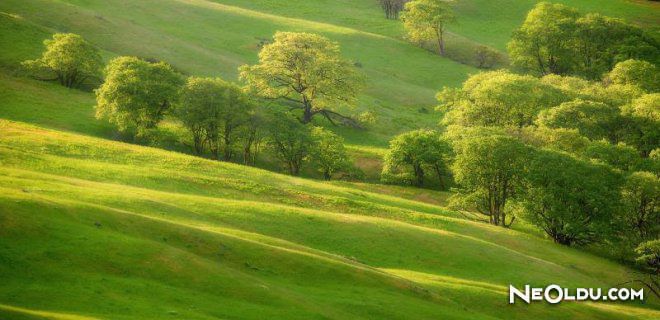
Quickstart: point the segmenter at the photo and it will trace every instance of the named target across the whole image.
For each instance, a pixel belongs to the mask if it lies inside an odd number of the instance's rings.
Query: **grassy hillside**
[[[573,249],[560,247],[531,235],[468,221],[440,207],[348,187],[295,178],[231,164],[215,162],[174,153],[45,129],[2,120],[0,142],[0,233],[2,237],[0,273],[0,314],[3,318],[47,312],[57,320],[77,317],[122,319],[183,318],[187,319],[240,318],[335,319],[352,318],[434,318],[493,319],[497,318],[610,319],[632,318],[649,319],[660,315],[643,305],[567,304],[556,306],[505,306],[508,282],[542,285],[555,282],[568,286],[609,286],[626,280],[626,268]]]
[[[435,126],[438,115],[420,111],[423,105],[428,111],[435,103],[434,94],[443,86],[456,86],[477,69],[435,55],[404,42],[400,22],[385,19],[375,0],[274,1],[270,0],[237,0],[207,1],[203,0],[91,1],[5,0],[0,5],[4,29],[0,40],[12,45],[0,47],[0,62],[4,67],[15,66],[18,61],[37,56],[42,48],[41,41],[54,32],[72,32],[80,34],[105,51],[107,58],[116,55],[134,55],[165,60],[188,74],[215,76],[236,80],[238,65],[256,62],[259,42],[270,38],[275,31],[305,31],[319,33],[339,42],[345,55],[360,64],[367,77],[368,88],[360,99],[358,108],[348,113],[370,110],[378,114],[378,123],[368,132],[339,129],[352,143],[382,147],[393,133],[422,126]],[[449,45],[464,54],[471,54],[469,47],[482,42],[503,50],[512,30],[523,20],[525,14],[536,1],[500,1],[464,0],[458,6],[459,23],[451,28],[452,34]],[[620,0],[600,1],[582,0],[569,3],[585,11],[596,11],[638,22],[656,28],[657,18],[649,8],[658,5]]]
[[[435,92],[444,85],[457,85],[477,69],[438,57],[405,42],[398,22],[385,20],[375,0],[253,0],[147,0],[143,1],[99,0],[5,0],[0,2],[0,285],[0,319],[488,319],[659,319],[660,301],[651,299],[645,303],[564,303],[560,305],[507,305],[508,284],[542,286],[555,283],[569,287],[609,287],[628,280],[629,268],[572,248],[559,247],[518,223],[513,230],[477,223],[443,207],[449,194],[428,190],[354,182],[318,182],[229,163],[216,162],[165,150],[121,143],[111,125],[94,119],[94,96],[90,91],[70,90],[54,84],[17,77],[19,61],[37,57],[43,49],[41,42],[55,32],[78,32],[103,50],[104,59],[126,54],[166,60],[187,74],[221,76],[234,81],[238,65],[255,62],[259,43],[280,29],[321,33],[340,43],[346,56],[361,64],[369,85],[356,111],[373,110],[379,121],[368,131],[337,129],[351,144],[349,148],[367,174],[378,174],[384,146],[393,134],[406,129],[436,125],[437,115],[431,112]],[[503,1],[463,0],[459,5],[460,24],[451,27],[453,43],[471,45],[482,43],[503,49],[511,29],[515,28],[535,1]],[[584,10],[620,16],[657,29],[647,3],[618,0],[605,2],[581,0],[570,3]],[[182,147],[175,137],[166,146],[175,151]],[[178,130],[172,123],[164,123],[163,134]]]

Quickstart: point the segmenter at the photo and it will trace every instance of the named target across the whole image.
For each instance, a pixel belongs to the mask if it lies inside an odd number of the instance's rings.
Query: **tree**
[[[539,75],[553,74],[568,74],[572,71],[575,57],[572,53],[571,43],[570,39],[575,31],[577,18],[579,14],[576,10],[561,4],[553,4],[546,2],[540,2],[528,14],[521,27],[515,31],[508,45],[508,50],[512,65]]]
[[[445,89],[437,95],[441,103],[441,107],[447,110],[443,120],[446,125],[455,124],[465,126],[511,126],[520,128],[532,124],[539,111],[548,108],[555,106],[565,101],[566,95],[560,90],[542,82],[538,79],[529,75],[523,76],[514,74],[501,70],[480,73],[472,76],[465,81],[461,89]]]
[[[654,174],[647,172],[634,172],[627,177],[621,192],[622,196],[623,208],[621,219],[624,226],[623,233],[629,237],[634,233],[634,239],[638,241],[643,240],[648,240],[660,237],[660,179]]]
[[[491,68],[499,63],[503,60],[502,55],[496,50],[490,47],[483,45],[479,45],[475,50],[475,59],[477,63],[477,67],[483,69],[487,69]]]
[[[656,297],[660,297],[660,239],[655,239],[657,240],[648,241],[641,244],[635,249],[637,256],[636,262],[648,273],[648,280],[644,280],[638,279],[633,281],[641,282],[645,286],[654,293]]]
[[[515,32],[508,46],[512,64],[524,70],[543,75],[551,73],[565,75],[577,75],[591,79],[599,79],[618,62],[628,59],[639,59],[657,63],[660,56],[660,45],[656,39],[639,28],[628,24],[621,20],[607,17],[597,14],[580,15],[575,9],[562,5],[543,2],[536,5],[528,14],[522,26]]]
[[[214,159],[218,159],[220,146],[222,145],[224,160],[228,161],[232,159],[234,151],[233,147],[237,138],[235,135],[238,127],[245,123],[253,106],[244,93],[235,85],[218,78],[206,78],[190,77],[181,91],[181,97],[179,105],[176,110],[176,115],[192,133],[195,149],[198,154],[202,153],[204,144],[208,144]]]
[[[152,63],[133,57],[119,57],[110,61],[105,70],[105,82],[95,91],[97,100],[96,113],[97,119],[106,118],[112,123],[118,126],[120,132],[131,131],[139,136],[149,129],[153,128],[158,124],[177,98],[178,92],[183,82],[181,75],[177,73],[165,62]]]
[[[349,168],[351,166],[349,157],[344,146],[344,139],[328,130],[321,127],[314,127],[311,131],[311,136],[313,143],[310,152],[310,159],[315,162],[320,172],[322,173],[325,180],[330,180],[333,174],[338,171]]]
[[[637,27],[627,24],[622,20],[603,16],[599,14],[590,13],[577,19],[575,33],[571,40],[574,54],[576,58],[574,69],[574,73],[590,79],[600,79],[602,75],[612,69],[617,62],[632,58],[657,61],[660,47],[656,40]]]
[[[277,99],[288,103],[291,109],[300,109],[303,113],[301,121],[308,124],[316,114],[321,114],[331,122],[335,123],[334,119],[338,119],[343,123],[355,126],[359,126],[356,121],[337,112],[336,106],[343,104],[351,105],[355,99],[362,86],[362,80],[351,63],[341,57],[339,45],[319,35],[306,33],[276,32],[273,43],[265,45],[259,54],[259,63],[251,66],[244,65],[240,69],[240,78],[247,82],[249,88],[260,96],[271,99]]]
[[[57,80],[60,84],[69,88],[78,87],[87,80],[91,78],[99,78],[102,66],[102,59],[97,48],[92,45],[77,34],[67,33],[55,33],[52,38],[44,41],[46,50],[39,59],[23,61],[22,65],[34,76],[39,79],[46,80]]]
[[[445,46],[444,35],[446,31],[447,25],[455,21],[455,16],[451,7],[448,1],[438,0],[414,0],[405,4],[402,19],[409,39],[414,42],[419,42],[431,40],[437,41],[439,54],[445,56]]]
[[[403,10],[405,3],[409,0],[379,0],[381,6],[385,13],[387,19],[398,19],[399,15],[399,13]]]
[[[622,114],[629,120],[626,127],[627,131],[624,139],[628,144],[633,145],[638,149],[643,156],[648,156],[651,151],[660,145],[660,107],[660,93],[653,93],[644,95],[634,100],[629,104],[622,107]]]
[[[642,163],[642,159],[639,154],[639,153],[635,148],[622,143],[614,144],[602,140],[591,142],[584,152],[584,157],[591,159],[595,159],[620,170],[627,171],[638,169]]]
[[[265,108],[261,107],[257,107],[250,112],[248,120],[241,128],[240,134],[238,135],[241,142],[243,153],[243,163],[246,165],[254,165],[256,161],[263,142],[266,137],[270,114],[266,112]]]
[[[388,177],[403,166],[407,166],[414,177],[414,184],[418,186],[423,186],[427,169],[431,170],[437,174],[441,188],[445,187],[444,179],[449,174],[447,169],[452,156],[452,150],[450,145],[442,139],[439,133],[435,131],[422,129],[401,134],[390,141],[390,147],[384,158],[383,176],[387,182]]]
[[[623,85],[634,85],[639,87],[649,93],[660,92],[660,71],[654,64],[644,61],[631,59],[616,64],[610,73],[606,77],[607,82]]]
[[[536,122],[537,124],[551,128],[560,128],[577,129],[581,134],[590,139],[601,139],[605,138],[614,144],[620,140],[620,129],[622,122],[619,109],[615,106],[608,105],[600,102],[595,102],[578,98],[578,99],[560,104],[559,106],[541,111]]]
[[[584,245],[602,238],[610,233],[610,223],[618,209],[621,180],[620,175],[606,166],[592,163],[578,159],[564,153],[544,150],[538,150],[530,162],[524,179],[525,191],[520,197],[522,206],[529,220],[544,231],[557,243],[565,245]]]
[[[291,175],[299,175],[301,169],[304,163],[307,159],[313,142],[310,136],[310,129],[306,126],[293,118],[289,113],[278,113],[269,126],[269,144],[276,157],[283,162],[286,168]]]
[[[515,221],[515,216],[511,216],[507,222],[507,205],[512,198],[516,197],[524,174],[526,159],[531,150],[515,138],[503,135],[486,135],[478,132],[455,142],[456,159],[452,167],[456,181],[459,185],[459,191],[452,199],[453,206],[469,209],[474,208],[480,213],[488,217],[490,224],[508,227]]]

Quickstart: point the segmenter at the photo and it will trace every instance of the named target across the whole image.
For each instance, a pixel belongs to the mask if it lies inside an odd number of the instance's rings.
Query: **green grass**
[[[379,119],[368,131],[332,128],[347,139],[352,154],[371,182],[377,180],[388,138],[404,129],[436,126],[439,116],[431,111],[435,92],[444,85],[455,86],[477,69],[435,56],[402,40],[401,24],[383,19],[376,1],[172,0],[121,1],[79,0],[75,1],[4,0],[0,4],[0,319],[553,319],[651,319],[660,317],[660,302],[651,298],[646,304],[566,303],[559,305],[507,305],[507,285],[558,283],[570,287],[609,287],[628,280],[628,268],[580,250],[557,246],[523,223],[510,230],[475,222],[445,208],[448,193],[369,183],[323,182],[286,176],[254,168],[202,159],[171,151],[121,143],[111,126],[94,118],[94,94],[18,77],[20,62],[40,55],[43,40],[55,32],[78,32],[101,48],[106,59],[127,54],[166,60],[188,74],[221,76],[234,81],[238,65],[255,62],[258,42],[279,30],[318,32],[340,42],[347,57],[360,62],[369,84],[356,111],[373,110]],[[452,41],[464,49],[481,42],[502,49],[511,30],[518,25],[534,1],[502,1],[463,0],[459,5],[460,24],[452,27]],[[584,0],[572,3],[580,9],[624,17],[657,30],[649,3]],[[161,129],[168,138],[180,128],[167,121]],[[174,137],[163,145],[169,149],[183,150]]]
[[[610,286],[626,280],[627,268],[577,250],[558,246],[536,236],[468,221],[438,206],[358,189],[353,185],[316,182],[227,163],[220,163],[170,152],[35,127],[3,120],[0,124],[0,235],[3,239],[0,249],[0,315],[48,312],[52,314],[119,319],[183,318],[187,319],[238,318],[334,319],[357,318],[403,318],[526,319],[530,317],[577,319],[651,318],[657,315],[657,301],[645,306],[632,304],[566,304],[559,306],[506,306],[508,283],[543,285],[556,282],[568,286]]]

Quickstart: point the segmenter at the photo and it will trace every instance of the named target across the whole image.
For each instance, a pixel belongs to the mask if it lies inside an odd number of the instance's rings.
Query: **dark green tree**
[[[439,182],[442,189],[446,187],[446,179],[449,173],[448,167],[452,158],[452,149],[449,143],[442,139],[440,134],[435,131],[422,129],[401,134],[397,136],[390,141],[390,147],[384,158],[383,175],[384,181],[388,181],[390,176],[401,170],[402,167],[408,167],[404,174],[411,173],[415,185],[419,186],[423,186],[426,176],[426,172],[430,170],[438,176]]]
[[[582,245],[591,243],[612,234],[610,224],[619,208],[620,198],[619,191],[623,180],[620,174],[605,166],[578,159],[564,153],[544,150],[539,150],[529,163],[527,172],[525,176],[525,187],[521,199],[521,203],[529,220],[541,229],[557,243],[565,245]]]
[[[269,145],[275,156],[283,163],[290,175],[299,175],[301,169],[308,158],[309,153],[313,145],[313,141],[310,134],[310,128],[296,120],[294,116],[288,113],[277,113],[269,124],[269,131],[268,135]]]
[[[454,148],[456,152],[456,159],[452,167],[455,178],[459,186],[458,193],[451,198],[452,206],[465,209],[475,209],[480,213],[488,217],[490,224],[508,227],[515,221],[515,216],[509,215],[507,204],[518,195],[525,171],[525,167],[531,148],[526,146],[515,138],[503,135],[492,135],[477,133],[454,142]]]

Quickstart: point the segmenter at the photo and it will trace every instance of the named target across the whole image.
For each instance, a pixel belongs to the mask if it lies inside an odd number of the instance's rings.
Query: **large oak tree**
[[[322,36],[308,33],[276,32],[273,43],[265,45],[259,54],[259,63],[251,66],[245,65],[240,68],[240,78],[247,82],[249,88],[262,97],[281,100],[288,104],[293,109],[300,109],[302,113],[301,121],[308,124],[316,114],[321,114],[334,124],[336,120],[351,125],[360,126],[355,120],[339,113],[337,109],[339,105],[352,105],[362,85],[362,79],[356,71],[352,63],[341,57],[339,45]]]

